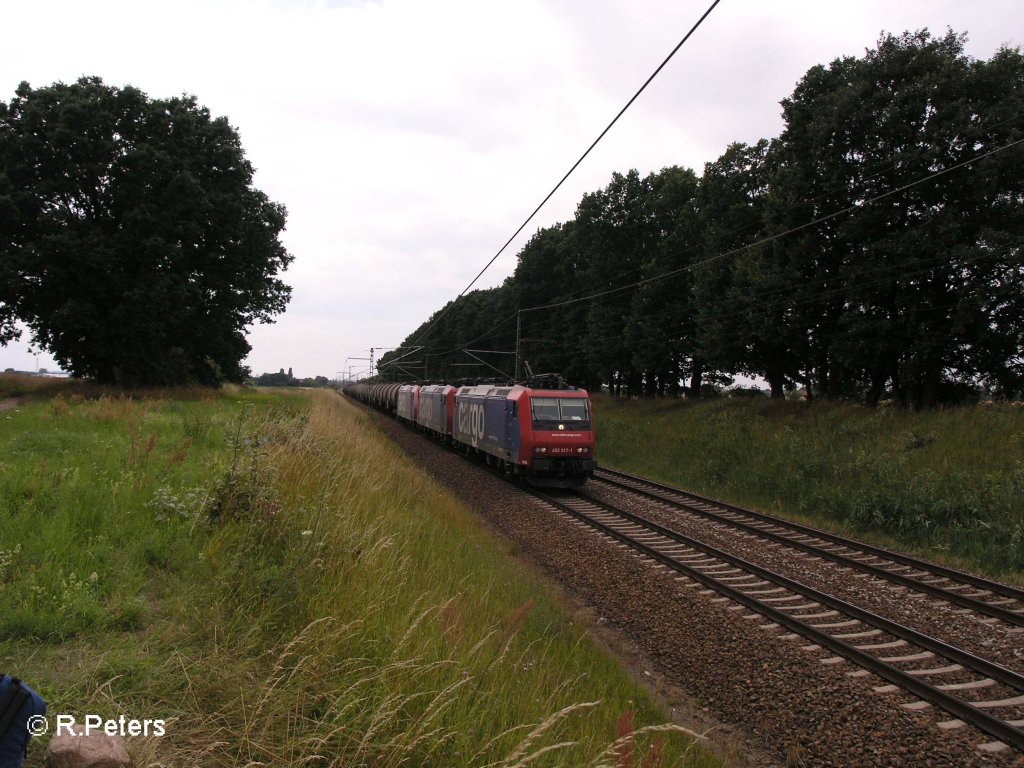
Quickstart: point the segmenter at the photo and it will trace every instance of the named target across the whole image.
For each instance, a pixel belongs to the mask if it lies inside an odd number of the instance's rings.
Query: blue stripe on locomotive
[[[518,420],[513,414],[514,402],[502,396],[494,395],[463,394],[456,396],[456,412],[453,430],[457,440],[487,453],[513,462],[517,460],[520,442],[520,433]]]
[[[508,439],[509,461],[514,464],[518,461],[520,446],[520,422],[518,416],[515,412],[516,405],[516,401],[505,399],[506,420],[509,425],[507,429]]]

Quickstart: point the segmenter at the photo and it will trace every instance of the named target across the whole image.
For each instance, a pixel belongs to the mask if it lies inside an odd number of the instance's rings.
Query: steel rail
[[[812,527],[680,489],[656,481],[600,466],[597,472],[639,482],[669,493],[680,495],[739,514],[800,533],[854,549],[896,563],[928,571],[932,574],[985,590],[1001,596],[1018,600],[1024,603],[1024,590],[923,560]],[[595,475],[596,479],[607,482],[606,478]],[[1022,614],[1014,614],[1020,619]]]
[[[532,495],[677,572],[693,579],[781,625],[842,656],[888,681],[912,693],[1019,750],[1024,752],[1024,731],[897,668],[792,616],[702,572],[540,491],[528,490]],[[948,644],[768,570],[630,512],[604,503],[576,497],[601,511],[613,514],[685,546],[692,548],[873,626],[1018,690],[1024,691],[1024,676]]]
[[[1016,626],[1024,627],[1024,614],[943,588],[900,573],[810,544],[739,520],[734,520],[690,504],[604,477],[597,477],[599,481],[687,511],[707,519],[726,524],[760,537],[869,574],[998,619]],[[931,564],[920,560],[919,569],[932,574]],[[687,496],[686,491],[662,491]],[[857,549],[858,543],[843,544],[851,549]],[[636,483],[648,483],[643,480],[631,478]],[[703,502],[726,508],[721,503]],[[779,527],[786,527],[786,523],[780,521]],[[731,510],[727,510],[736,514],[746,514]]]

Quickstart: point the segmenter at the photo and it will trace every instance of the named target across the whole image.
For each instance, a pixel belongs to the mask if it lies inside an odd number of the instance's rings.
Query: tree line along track
[[[904,705],[913,709],[931,703],[956,718],[939,725],[949,729],[968,723],[998,740],[982,746],[995,751],[1007,745],[1024,753],[1024,675],[762,567],[621,508],[584,496],[554,496],[531,488],[529,492],[573,518],[679,574],[695,586],[701,585],[771,621],[764,628],[782,627],[814,644],[806,649],[825,648],[838,656],[821,661],[829,664],[845,658],[867,671],[852,675],[872,673],[919,698],[921,702]]]
[[[618,471],[600,468],[593,478],[604,484],[657,501],[717,523],[727,525],[755,536],[873,576],[1000,620],[1017,627],[1024,627],[1024,590],[979,577],[787,520],[722,502]]]

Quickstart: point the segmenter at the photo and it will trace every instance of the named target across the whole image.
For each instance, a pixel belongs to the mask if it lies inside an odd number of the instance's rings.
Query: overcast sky
[[[188,93],[236,127],[256,172],[255,185],[290,211],[283,241],[296,260],[283,278],[294,288],[291,303],[275,324],[253,327],[248,363],[256,373],[292,367],[297,377],[357,370],[370,347],[394,347],[432,312],[457,295],[502,245],[705,10],[711,0],[527,0],[499,2],[446,0],[223,0],[36,2],[5,3],[0,58],[0,97],[8,102],[23,79],[35,87],[95,74],[111,85],[133,84],[155,98]],[[582,194],[606,186],[613,172],[636,168],[643,174],[674,164],[701,170],[731,143],[775,136],[782,130],[779,104],[809,67],[873,47],[881,32],[924,28],[969,32],[968,53],[987,60],[1001,44],[1024,43],[1024,5],[1018,0],[724,0],[559,192],[477,285],[491,288],[512,273],[519,248],[537,228],[570,218]],[[26,336],[0,351],[0,368],[34,369]],[[37,365],[53,369],[54,363],[44,352]]]

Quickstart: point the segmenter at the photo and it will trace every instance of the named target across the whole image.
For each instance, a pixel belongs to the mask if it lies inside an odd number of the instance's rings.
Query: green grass
[[[696,492],[875,539],[883,544],[913,549],[928,556],[1020,583],[1024,577],[1024,411],[1015,404],[991,404],[929,412],[916,412],[829,403],[773,402],[766,399],[726,399],[693,403],[682,401],[629,401],[597,396],[595,406],[601,463],[655,478]]]
[[[202,492],[209,480],[206,464],[221,450],[216,436],[200,442],[186,436],[180,416],[160,401],[139,401],[109,397],[71,402],[61,397],[0,413],[0,563],[0,636],[62,640],[88,630],[118,627],[139,620],[138,596],[157,567],[167,582],[188,566],[189,529],[196,521],[195,509],[168,515],[161,504],[168,495]],[[222,399],[195,404],[208,420],[238,406]]]
[[[71,391],[51,400],[39,398],[0,415],[0,664],[40,689],[54,713],[168,719],[166,737],[128,739],[137,764],[173,766],[297,765],[655,765],[654,739],[663,742],[664,765],[716,765],[676,729],[615,663],[597,650],[529,575],[482,530],[479,520],[416,469],[374,429],[372,421],[331,392],[293,394],[242,391],[212,396],[83,399]],[[29,765],[41,766],[41,744],[33,744]]]

